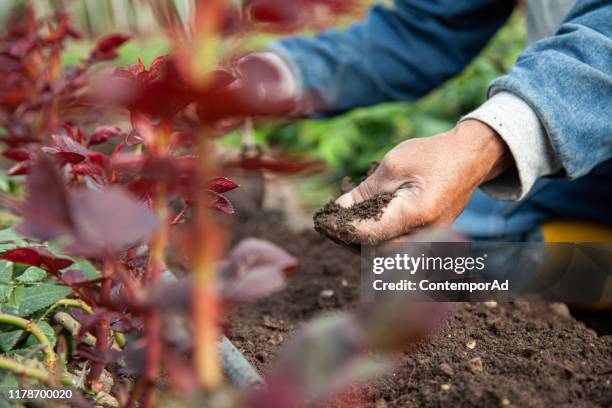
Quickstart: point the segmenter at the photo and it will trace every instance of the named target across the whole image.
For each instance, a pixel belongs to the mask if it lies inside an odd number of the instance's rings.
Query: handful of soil
[[[349,208],[344,208],[331,201],[314,214],[314,224],[315,230],[335,242],[339,244],[347,247],[353,251],[360,252],[361,243],[357,241],[353,222],[370,219],[379,220],[383,213],[384,209],[395,195],[391,193],[380,193],[367,200],[359,203]],[[342,195],[357,187],[350,177],[346,176],[341,180],[340,187]],[[361,181],[373,174],[380,164],[379,162],[373,160],[366,175]]]

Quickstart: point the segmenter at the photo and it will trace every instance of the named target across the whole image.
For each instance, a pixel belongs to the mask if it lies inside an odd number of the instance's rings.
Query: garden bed
[[[508,406],[525,407],[612,407],[612,336],[600,336],[570,316],[564,305],[516,302],[509,304],[456,304],[448,320],[431,339],[412,352],[408,352],[398,357],[398,365],[393,373],[358,390],[351,390],[348,406],[356,406],[355,399],[372,407]],[[285,226],[283,216],[277,212],[256,213],[242,214],[234,233],[234,240],[250,236],[265,238],[280,245],[299,258],[301,265],[299,271],[289,278],[288,287],[283,291],[257,303],[240,306],[234,311],[230,320],[230,338],[252,363],[263,371],[274,358],[281,345],[301,323],[324,311],[351,307],[359,301],[359,257],[320,236],[315,231],[292,232]]]

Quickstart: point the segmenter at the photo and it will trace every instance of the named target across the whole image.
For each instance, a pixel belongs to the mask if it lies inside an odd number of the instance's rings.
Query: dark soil
[[[570,316],[565,305],[516,302],[508,304],[457,304],[451,316],[439,331],[415,351],[399,356],[396,371],[351,395],[371,407],[612,407],[612,336],[600,336]],[[263,370],[274,358],[280,346],[300,324],[323,311],[340,308],[352,308],[358,302],[359,257],[335,245],[314,232],[293,233],[286,229],[279,214],[268,213],[243,219],[236,228],[235,239],[251,236],[265,238],[282,246],[301,260],[300,270],[290,277],[286,290],[265,300],[239,307],[231,318],[231,339],[254,365]]]
[[[379,193],[371,198],[347,208],[342,207],[332,202],[327,203],[324,207],[315,213],[314,218],[314,224],[315,230],[326,236],[336,242],[345,245],[351,246],[352,248],[359,249],[359,245],[356,241],[353,222],[361,220],[371,219],[378,220],[382,216],[384,209],[392,199],[394,195],[391,193]]]
[[[383,213],[385,208],[392,199],[394,195],[391,193],[379,193],[371,198],[355,205],[349,208],[344,208],[331,201],[314,214],[314,229],[339,244],[344,245],[355,252],[359,252],[360,245],[355,238],[353,222],[357,221],[370,219],[379,220]],[[342,179],[340,185],[340,189],[343,194],[349,192],[356,186],[351,178],[347,176]],[[370,164],[370,168],[363,180],[373,174],[380,164],[379,162],[375,161]]]

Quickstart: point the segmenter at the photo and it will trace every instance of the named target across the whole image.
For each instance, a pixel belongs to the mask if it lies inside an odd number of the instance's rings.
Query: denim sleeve
[[[333,30],[326,31],[315,37],[292,37],[274,44],[271,48],[288,62],[294,72],[305,95],[313,106],[311,111],[329,114],[388,101],[411,101],[417,99],[462,70],[483,47],[490,38],[507,19],[515,5],[514,0],[396,0],[394,7],[375,6],[364,20],[343,31]]]
[[[536,113],[544,128],[563,170],[561,175],[573,178],[582,177],[597,165],[612,157],[612,2],[599,0],[579,0],[554,36],[538,41],[521,53],[515,65],[509,73],[493,82],[489,90],[490,95],[504,90],[513,93],[531,106]]]

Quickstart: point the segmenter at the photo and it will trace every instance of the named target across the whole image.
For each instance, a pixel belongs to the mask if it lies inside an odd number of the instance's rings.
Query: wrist
[[[464,160],[469,167],[467,174],[471,174],[473,182],[477,186],[498,176],[511,166],[512,162],[512,158],[508,147],[504,141],[495,130],[483,122],[477,120],[470,119],[459,122],[456,126],[447,136],[452,139],[450,144],[458,149],[459,156]]]

